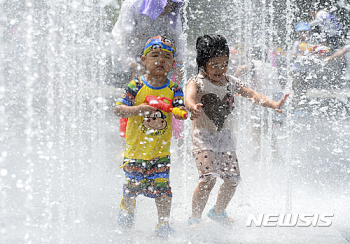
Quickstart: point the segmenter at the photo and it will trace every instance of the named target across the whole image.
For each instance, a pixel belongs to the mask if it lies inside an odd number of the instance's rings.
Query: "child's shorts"
[[[199,175],[199,182],[207,182],[214,177],[219,177],[225,181],[231,181],[233,186],[237,186],[240,180],[241,180],[239,166],[237,157],[235,151],[227,152],[221,152],[217,153],[210,150],[205,150],[201,151],[192,152],[195,158],[198,171]]]
[[[124,158],[124,164],[127,163],[123,168],[126,178],[127,183],[123,187],[123,191],[126,196],[131,197],[135,197],[138,195],[144,195],[151,198],[156,198],[165,195],[172,197],[172,195],[169,178],[170,166],[170,156],[165,156],[161,158],[158,157],[150,160],[132,159]]]

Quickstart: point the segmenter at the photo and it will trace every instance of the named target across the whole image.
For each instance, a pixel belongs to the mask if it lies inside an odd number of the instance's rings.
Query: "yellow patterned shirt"
[[[145,117],[143,116],[132,116],[128,118],[125,140],[125,148],[124,157],[132,159],[138,159],[149,160],[157,157],[170,156],[170,142],[172,135],[172,114],[158,109],[157,111]],[[148,83],[144,76],[137,79],[132,80],[127,86],[124,92],[118,100],[116,105],[136,106],[146,102],[144,101],[148,95],[152,95],[160,97],[165,97],[171,100],[173,107],[184,106],[182,89],[173,82],[167,79],[167,83],[160,87],[154,87],[149,84]]]

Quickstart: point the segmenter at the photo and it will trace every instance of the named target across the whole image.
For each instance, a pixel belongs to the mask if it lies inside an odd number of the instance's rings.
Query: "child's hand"
[[[181,115],[174,113],[174,117],[179,120],[185,120],[188,118],[183,118]],[[188,112],[185,108],[184,106],[179,106],[178,108],[187,112]]]
[[[201,113],[202,112],[198,109],[204,105],[200,103],[198,104],[196,104],[191,110],[191,115],[190,119],[193,120],[199,117],[200,117]]]
[[[285,94],[283,98],[279,101],[278,102],[274,102],[273,106],[272,107],[274,110],[280,113],[282,113],[282,110],[280,109],[284,104],[286,100],[289,96],[289,94]]]
[[[138,113],[138,115],[143,116],[149,115],[150,114],[156,111],[157,110],[156,108],[149,105],[145,103],[141,104],[135,107],[135,108]]]

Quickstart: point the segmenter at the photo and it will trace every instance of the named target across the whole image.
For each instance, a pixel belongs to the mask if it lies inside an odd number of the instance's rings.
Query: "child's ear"
[[[176,62],[176,60],[174,58],[173,61],[172,67],[174,67],[174,66]]]
[[[146,60],[146,58],[143,54],[141,57],[141,61],[143,66],[146,66],[145,62]]]

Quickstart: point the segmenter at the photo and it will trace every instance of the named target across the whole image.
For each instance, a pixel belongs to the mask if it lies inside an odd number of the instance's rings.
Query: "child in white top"
[[[226,39],[219,35],[205,35],[199,37],[196,44],[197,56],[197,64],[200,71],[198,75],[191,78],[188,82],[185,95],[185,105],[191,113],[192,125],[192,149],[196,162],[199,174],[199,181],[193,195],[192,204],[192,215],[188,221],[189,228],[195,227],[200,221],[202,213],[206,205],[210,193],[216,182],[216,176],[221,177],[224,181],[220,188],[215,206],[207,213],[208,217],[218,222],[224,226],[232,224],[232,218],[228,217],[225,210],[232,198],[234,194],[240,178],[240,174],[237,156],[236,155],[236,140],[230,125],[230,119],[231,113],[234,107],[234,98],[237,93],[245,97],[262,106],[274,109],[278,112],[282,113],[281,108],[288,96],[287,93],[280,101],[276,102],[269,98],[248,88],[242,84],[240,80],[232,76],[226,75],[229,61],[229,49]]]

